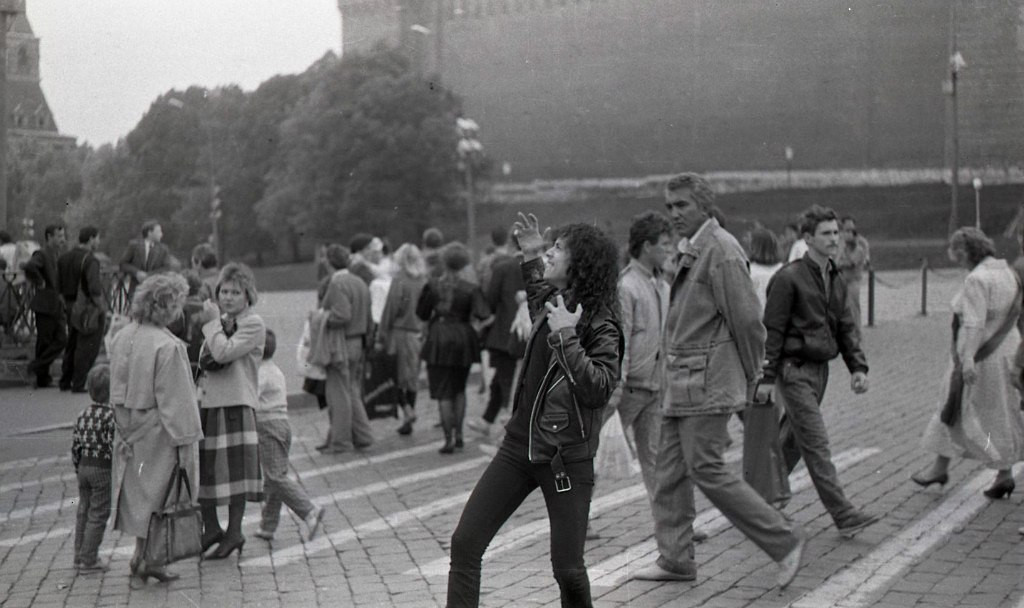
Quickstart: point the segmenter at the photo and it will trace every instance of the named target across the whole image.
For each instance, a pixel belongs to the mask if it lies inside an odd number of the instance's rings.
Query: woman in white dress
[[[1014,358],[1022,338],[1018,329],[1022,292],[1017,273],[1003,260],[994,258],[993,242],[976,228],[961,228],[951,236],[949,248],[950,258],[969,270],[961,290],[951,302],[955,314],[953,362],[943,384],[943,407],[931,419],[922,438],[922,447],[937,455],[930,469],[911,476],[914,482],[924,487],[936,483],[943,486],[948,480],[948,467],[953,456],[977,460],[997,472],[993,485],[983,493],[993,499],[1009,497],[1015,488],[1011,466],[1024,459],[1024,417],[1019,394],[1013,383]],[[956,399],[957,391],[957,361],[962,377],[962,394]]]

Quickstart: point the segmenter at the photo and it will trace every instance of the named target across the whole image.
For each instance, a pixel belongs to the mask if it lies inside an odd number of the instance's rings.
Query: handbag
[[[75,302],[71,306],[71,312],[68,321],[82,336],[90,336],[100,330],[103,324],[103,311],[92,300],[82,287],[82,284],[85,280],[85,263],[90,260],[87,254],[82,257],[82,266],[79,273],[78,288],[78,294],[75,298]]]
[[[743,479],[770,504],[781,505],[787,504],[791,497],[787,468],[781,447],[780,418],[779,407],[770,399],[764,403],[751,402],[744,411],[743,418],[744,429],[743,462]]]
[[[956,344],[960,328],[960,315],[954,315],[952,323],[952,337],[954,366],[950,376],[949,387],[945,402],[940,413],[940,421],[948,426],[954,426],[960,419],[963,395],[965,386],[961,364],[956,354]],[[1021,313],[1022,303],[1020,295],[1022,287],[1019,277],[1014,274],[1017,280],[1018,296],[1002,324],[988,340],[980,346],[974,357],[975,362],[979,363],[987,358],[997,350],[1009,332],[1016,324]]]
[[[198,364],[198,369],[203,372],[214,372],[222,370],[229,366],[231,362],[225,363],[220,362],[215,359],[204,341],[200,349]],[[237,325],[230,326],[224,323],[223,318],[221,321],[225,335],[230,338],[236,332]]]
[[[202,519],[199,507],[193,504],[192,493],[187,472],[182,466],[179,458],[169,480],[161,511],[151,513],[143,554],[145,562],[148,566],[160,567],[183,559],[198,556],[202,553],[201,545]]]

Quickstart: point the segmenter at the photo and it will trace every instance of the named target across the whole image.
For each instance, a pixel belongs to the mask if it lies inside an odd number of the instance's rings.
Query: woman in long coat
[[[218,543],[217,549],[205,555],[205,559],[224,559],[237,550],[240,555],[245,542],[241,529],[246,502],[260,502],[262,498],[262,479],[259,461],[255,408],[258,404],[258,370],[265,344],[266,332],[264,322],[251,308],[257,301],[255,278],[251,270],[243,264],[231,263],[222,269],[216,292],[217,303],[206,301],[200,317],[205,341],[203,347],[215,364],[204,371],[201,383],[203,391],[200,414],[205,437],[200,446],[200,477],[199,498],[204,520],[203,551]],[[225,533],[218,519],[218,505],[228,505],[229,522]]]
[[[954,323],[953,363],[943,385],[943,402],[949,401],[952,372],[958,361],[964,387],[959,397],[951,402],[959,407],[943,407],[944,412],[936,413],[926,428],[921,446],[937,455],[930,470],[911,476],[914,482],[924,487],[936,483],[943,486],[948,480],[948,468],[952,457],[960,457],[980,461],[987,467],[997,471],[993,485],[984,492],[987,497],[996,499],[1009,496],[1015,488],[1012,465],[1024,459],[1024,419],[1020,407],[1020,397],[1012,376],[1017,351],[1021,341],[1018,325],[1022,291],[1016,272],[1003,260],[994,258],[994,246],[981,230],[962,227],[951,236],[949,250],[950,258],[969,270],[961,290],[951,302],[957,319]]]
[[[135,554],[130,562],[133,575],[145,581],[151,576],[164,583],[176,579],[178,575],[145,563],[143,553],[151,513],[161,509],[169,479],[179,463],[186,469],[193,489],[198,479],[198,444],[202,433],[193,382],[185,345],[166,329],[166,325],[181,315],[188,289],[186,281],[178,275],[162,274],[149,277],[136,290],[132,304],[131,321],[114,336],[109,346],[111,371],[110,397],[118,427],[113,462],[112,503],[114,528],[136,538]]]
[[[397,432],[403,435],[410,434],[416,420],[415,403],[419,376],[423,323],[416,315],[416,305],[426,281],[426,266],[421,252],[414,244],[405,243],[395,252],[394,259],[398,269],[391,283],[378,331],[378,341],[388,354],[396,356],[397,366],[395,380],[403,422]]]

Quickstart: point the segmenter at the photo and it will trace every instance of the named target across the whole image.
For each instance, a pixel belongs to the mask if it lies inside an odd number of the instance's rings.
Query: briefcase
[[[780,408],[772,399],[764,403],[749,403],[744,412],[744,433],[743,472],[745,481],[769,503],[780,507],[785,505],[791,498],[787,467],[782,452],[780,438]]]
[[[364,405],[368,418],[373,419],[389,417],[398,418],[399,391],[395,383],[397,371],[397,356],[388,354],[383,350],[375,349],[368,354],[365,362],[362,392]]]

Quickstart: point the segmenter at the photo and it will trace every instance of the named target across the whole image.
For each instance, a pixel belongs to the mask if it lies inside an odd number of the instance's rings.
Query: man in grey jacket
[[[665,190],[666,204],[677,234],[682,237],[676,274],[671,284],[666,333],[667,393],[662,410],[663,417],[656,472],[656,489],[652,503],[659,557],[656,562],[636,572],[634,579],[689,582],[696,579],[692,525],[696,516],[693,489],[695,483],[726,518],[779,564],[778,585],[784,588],[792,581],[800,567],[806,536],[728,467],[723,456],[730,440],[726,424],[732,414],[743,410],[759,379],[764,355],[765,329],[761,321],[760,306],[749,276],[748,263],[740,244],[713,219],[714,194],[708,182],[697,174],[681,174],[670,179]]]

